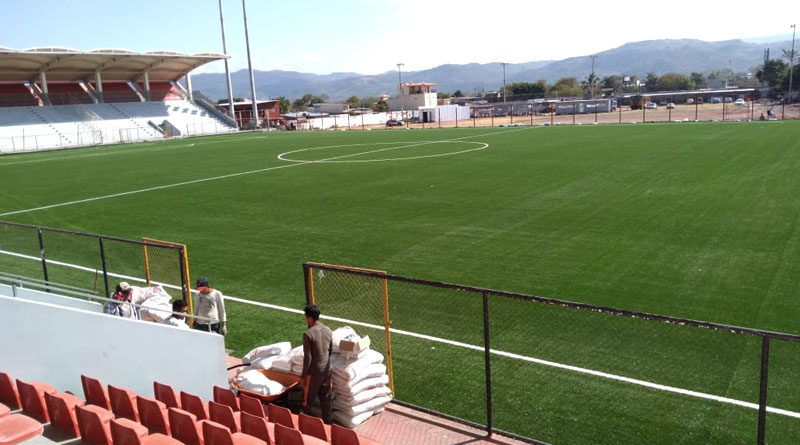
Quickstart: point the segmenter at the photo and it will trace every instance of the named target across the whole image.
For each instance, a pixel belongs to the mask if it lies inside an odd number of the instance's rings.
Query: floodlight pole
[[[792,47],[790,55],[790,70],[789,85],[788,98],[790,105],[792,102],[792,92],[793,72],[793,68],[794,64],[793,59],[794,59],[795,43],[795,38],[796,24],[792,24],[791,27],[793,30]]]
[[[398,74],[399,84],[398,82],[399,91],[401,106],[401,115],[404,119],[404,96],[402,88],[402,86],[401,67],[404,66],[404,63],[399,63],[397,64],[398,70]]]
[[[226,75],[228,99],[229,110],[228,114],[235,120],[235,117],[233,104],[232,87],[228,59],[227,57],[224,60],[225,71]],[[223,49],[223,54],[228,55],[226,43],[226,35],[224,23],[222,0],[218,0],[221,29]]]
[[[252,117],[256,128],[259,127],[259,123],[257,107],[255,83],[254,82],[254,77],[251,59],[251,55],[247,22],[246,7],[246,0],[242,0],[245,32],[247,52],[248,66],[252,100]]]
[[[506,65],[509,64],[505,62],[501,63],[503,70],[503,102],[505,105],[506,101]]]

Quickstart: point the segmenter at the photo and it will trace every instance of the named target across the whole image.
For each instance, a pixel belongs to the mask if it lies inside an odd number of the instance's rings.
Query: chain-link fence
[[[382,352],[392,350],[395,401],[436,412],[488,430],[555,443],[736,443],[793,442],[800,434],[800,395],[794,381],[800,358],[800,336],[710,323],[397,276],[332,265],[309,263],[304,264],[308,299],[319,305],[327,322],[336,327],[347,324],[375,339],[373,346]],[[381,332],[387,324],[392,330],[386,346]],[[388,299],[388,312],[382,305]]]
[[[83,289],[91,289],[108,295],[118,281],[127,281],[134,285],[143,286],[159,283],[174,298],[188,299],[189,293],[188,275],[186,270],[185,249],[181,246],[141,241],[0,221],[0,270],[16,275],[42,279],[46,281]]]

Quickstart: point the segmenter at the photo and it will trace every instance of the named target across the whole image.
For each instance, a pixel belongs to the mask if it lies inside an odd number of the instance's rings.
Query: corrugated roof
[[[191,55],[165,50],[152,51],[141,53],[124,49],[106,48],[83,51],[61,47],[38,47],[21,50],[0,47],[0,82],[37,80],[40,72],[45,71],[48,82],[63,81],[93,80],[95,71],[100,71],[104,81],[136,81],[141,80],[145,71],[149,73],[149,81],[171,81],[179,79],[192,70],[207,63],[228,58],[225,54],[203,53]]]

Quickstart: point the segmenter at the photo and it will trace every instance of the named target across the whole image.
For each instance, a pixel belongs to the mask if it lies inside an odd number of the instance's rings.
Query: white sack
[[[281,342],[268,345],[260,346],[251,350],[251,351],[242,358],[243,362],[247,362],[251,363],[257,359],[262,358],[280,355],[287,353],[291,350],[291,346],[290,342]]]

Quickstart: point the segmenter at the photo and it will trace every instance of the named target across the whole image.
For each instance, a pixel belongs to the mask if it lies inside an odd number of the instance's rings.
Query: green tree
[[[451,97],[451,95],[447,93],[442,92],[438,92],[437,95],[437,99],[446,99]]]
[[[506,94],[510,96],[531,95],[544,96],[546,90],[545,86],[538,82],[534,83],[526,82],[514,82],[506,85]]]
[[[709,80],[728,81],[733,80],[735,76],[733,71],[729,68],[720,68],[722,69],[711,70],[707,77]]]
[[[693,72],[689,75],[694,85],[694,88],[708,88],[708,83],[706,78],[703,73]]]
[[[453,93],[453,97],[457,98],[464,97],[464,95],[460,89],[458,89]]]
[[[357,108],[361,106],[362,101],[358,96],[354,95],[348,98],[345,102],[346,103],[351,107],[349,108]]]
[[[279,103],[280,113],[283,114],[288,112],[290,106],[290,102],[289,101],[286,97],[282,96],[281,96],[276,99]]]
[[[610,75],[612,76],[607,76],[600,80],[600,84],[602,88],[609,88],[616,92],[621,88],[622,84],[622,77],[617,75]]]
[[[220,99],[215,103],[220,104],[227,104],[228,102],[228,98],[223,98],[221,99]],[[245,100],[243,98],[235,97],[233,98],[233,102],[240,102]]]
[[[694,89],[694,84],[691,77],[683,74],[672,73],[668,73],[658,77],[657,90],[666,91],[689,90]]]
[[[561,78],[556,81],[551,88],[550,91],[557,93],[560,96],[581,96],[583,92],[579,84],[577,79],[574,77],[564,77],[566,78]]]
[[[659,77],[656,73],[652,72],[646,73],[645,86],[648,91],[657,91]]]
[[[756,72],[757,79],[768,86],[771,90],[775,91],[780,88],[784,81],[784,79],[788,77],[788,64],[778,59],[773,59],[764,63],[761,69]]]

